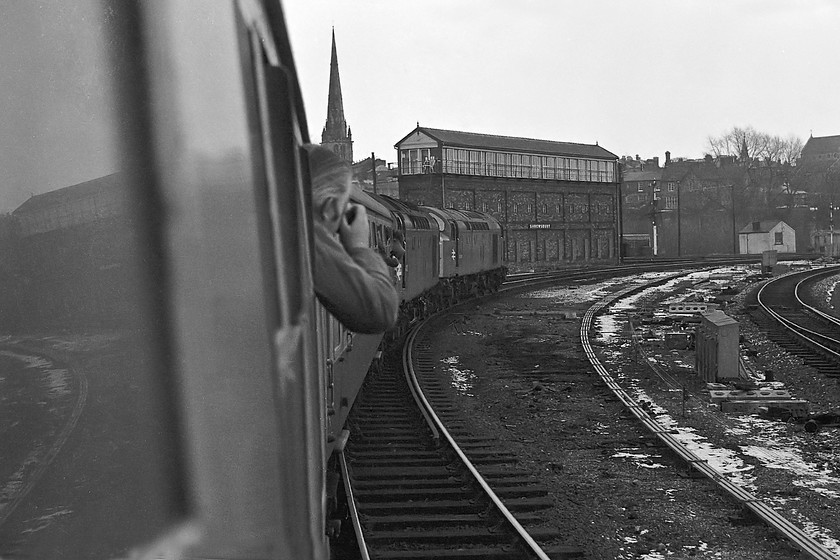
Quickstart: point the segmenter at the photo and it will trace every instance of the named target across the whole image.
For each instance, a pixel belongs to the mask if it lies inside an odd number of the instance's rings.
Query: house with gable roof
[[[796,231],[782,220],[763,220],[750,223],[739,231],[739,254],[761,254],[765,251],[775,250],[781,253],[796,253]]]

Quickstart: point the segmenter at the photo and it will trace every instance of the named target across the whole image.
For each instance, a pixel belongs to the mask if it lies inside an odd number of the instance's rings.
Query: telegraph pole
[[[371,152],[371,164],[372,172],[373,186],[373,190],[374,194],[378,194],[377,191],[377,184],[376,165],[376,161],[374,152]]]
[[[676,184],[677,192],[677,224],[677,256],[681,258],[681,204],[680,187],[681,183],[678,181]]]
[[[652,237],[652,252],[654,257],[658,255],[658,230],[656,220],[657,215],[660,210],[659,207],[659,200],[657,197],[657,181],[653,180],[651,183],[651,215]]]
[[[733,241],[733,255],[739,255],[738,238],[738,233],[736,229],[735,199],[734,196],[734,183],[729,185],[730,190],[732,210],[732,219]]]

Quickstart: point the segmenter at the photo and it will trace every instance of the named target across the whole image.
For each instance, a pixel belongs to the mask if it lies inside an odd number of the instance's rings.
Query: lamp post
[[[624,194],[622,190],[623,180],[623,164],[616,162],[617,178],[616,190],[617,196],[617,226],[618,248],[618,263],[623,265],[624,261],[623,221],[623,200]]]
[[[734,194],[734,184],[729,184],[728,186],[730,190],[732,217],[733,244],[733,254],[735,255],[739,254],[738,241],[738,233],[736,227],[735,201]]]
[[[677,256],[681,258],[681,224],[680,187],[680,183],[678,180],[676,184],[677,200]]]
[[[656,217],[659,210],[658,205],[659,201],[657,197],[657,183],[655,179],[651,183],[651,193],[652,197],[651,206],[652,241],[652,251],[654,257],[658,255],[658,235]]]
[[[374,152],[371,152],[371,168],[373,184],[373,190],[374,194],[378,194],[377,191],[377,184],[376,165],[376,161]]]

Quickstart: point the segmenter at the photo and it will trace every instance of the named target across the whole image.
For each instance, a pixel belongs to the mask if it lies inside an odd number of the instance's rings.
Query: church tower
[[[352,133],[345,120],[340,82],[334,28],[332,34],[332,46],[327,116],[327,120],[322,132],[321,145],[331,150],[347,162],[353,164]]]

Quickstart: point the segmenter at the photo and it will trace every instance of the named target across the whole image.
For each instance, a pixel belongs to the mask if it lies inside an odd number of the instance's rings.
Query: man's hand
[[[369,229],[365,207],[354,203],[349,203],[339,227],[339,237],[342,244],[346,249],[361,247],[368,247],[368,243]]]

